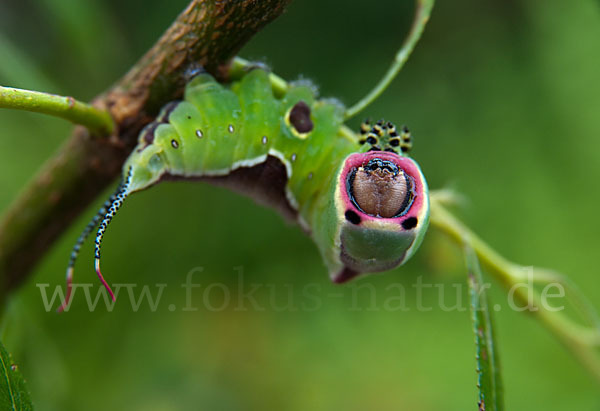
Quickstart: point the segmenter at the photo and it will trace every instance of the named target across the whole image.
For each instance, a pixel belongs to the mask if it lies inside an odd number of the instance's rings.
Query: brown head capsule
[[[409,207],[413,198],[411,178],[400,169],[393,162],[376,158],[369,161],[366,165],[357,168],[349,174],[347,184],[351,200],[357,208],[366,214],[377,217],[386,218],[392,218],[402,215]]]

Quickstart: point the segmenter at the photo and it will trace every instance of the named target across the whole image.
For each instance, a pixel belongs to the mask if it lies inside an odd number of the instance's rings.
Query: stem
[[[112,134],[115,128],[114,123],[108,111],[99,109],[70,97],[61,96],[47,93],[0,86],[0,108],[8,108],[41,113],[59,117],[80,125],[85,126],[93,134],[105,137]]]
[[[345,120],[349,119],[363,110],[381,95],[381,94],[389,85],[397,75],[409,57],[420,38],[427,22],[428,22],[435,0],[417,0],[416,10],[415,15],[411,29],[401,48],[397,53],[391,65],[385,75],[373,89],[362,99],[353,106],[346,110],[345,116]]]
[[[461,246],[466,243],[473,249],[483,265],[487,268],[489,272],[507,288],[511,290],[520,303],[527,306],[526,312],[530,313],[546,327],[581,363],[600,383],[600,357],[596,349],[600,346],[600,330],[594,321],[589,327],[577,324],[561,312],[548,310],[541,302],[541,298],[538,292],[533,289],[533,297],[527,294],[529,290],[522,286],[527,268],[509,261],[494,250],[447,210],[443,204],[443,200],[437,197],[435,191],[431,196],[431,224],[446,233]],[[580,306],[591,307],[586,302],[582,302]]]

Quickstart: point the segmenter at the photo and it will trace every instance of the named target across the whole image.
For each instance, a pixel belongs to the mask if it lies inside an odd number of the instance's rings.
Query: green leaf
[[[17,367],[12,361],[10,356],[2,344],[0,342],[0,410],[7,411],[26,411],[33,410],[33,406],[23,377]]]
[[[503,402],[503,393],[500,368],[494,335],[492,318],[489,309],[484,285],[482,279],[481,271],[478,259],[474,251],[470,246],[466,245],[465,250],[466,265],[468,270],[468,279],[473,329],[475,338],[477,369],[477,385],[479,392],[478,406],[479,410],[494,411],[500,411],[504,409]]]

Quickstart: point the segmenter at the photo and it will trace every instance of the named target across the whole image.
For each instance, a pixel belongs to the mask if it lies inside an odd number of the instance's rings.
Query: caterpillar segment
[[[318,99],[314,87],[304,84],[291,85],[283,96],[275,98],[266,70],[257,67],[229,86],[221,85],[209,74],[196,75],[186,86],[183,100],[167,104],[156,119],[140,133],[137,146],[123,166],[123,184],[106,209],[96,237],[96,270],[101,280],[100,261],[100,246],[108,224],[127,196],[165,180],[193,179],[227,186],[277,210],[287,218],[298,223],[314,239],[334,282],[342,283],[363,273],[385,271],[402,264],[412,256],[421,242],[428,224],[429,206],[427,185],[418,164],[407,155],[412,143],[406,127],[398,131],[393,124],[382,121],[362,124],[358,134],[351,133],[343,124],[344,108],[338,101]],[[70,285],[73,264],[85,235],[85,231],[74,249],[68,272],[68,280]]]

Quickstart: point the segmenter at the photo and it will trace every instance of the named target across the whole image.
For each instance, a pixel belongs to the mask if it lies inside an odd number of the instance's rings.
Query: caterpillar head
[[[140,134],[138,145],[127,160],[124,166],[124,170],[129,170],[130,174],[130,183],[128,189],[128,193],[130,193],[144,189],[158,182],[165,172],[166,152],[166,148],[170,142],[164,130],[168,130],[171,127],[167,124],[156,121],[147,126]]]
[[[371,147],[368,151],[349,155],[341,168],[336,186],[335,205],[338,218],[338,229],[339,259],[345,268],[332,274],[334,282],[344,282],[354,277],[360,273],[384,271],[402,264],[414,254],[421,242],[427,229],[429,216],[428,187],[418,164],[410,158],[396,153],[393,147],[389,147],[389,141],[380,147],[378,141],[366,141]],[[406,143],[401,137],[398,146]]]

